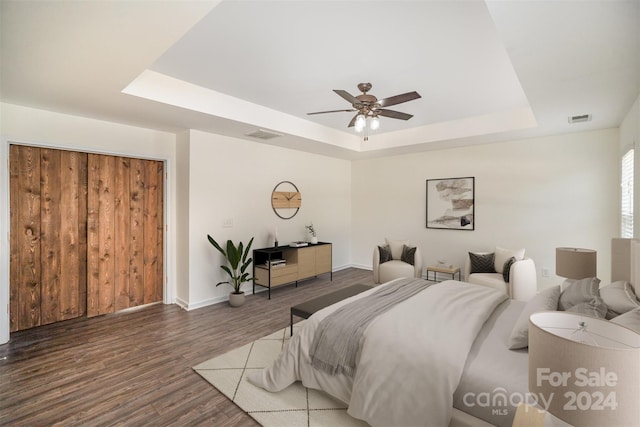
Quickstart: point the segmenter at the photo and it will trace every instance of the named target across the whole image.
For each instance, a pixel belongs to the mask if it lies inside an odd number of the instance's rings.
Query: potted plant
[[[308,231],[310,233],[311,237],[310,243],[313,244],[317,244],[318,242],[317,236],[314,227],[313,223],[310,223],[310,225],[305,225],[305,227]]]
[[[221,247],[210,235],[206,235],[209,241],[225,258],[228,264],[219,266],[229,275],[229,280],[217,283],[216,286],[223,284],[228,284],[232,286],[233,290],[229,295],[229,299],[230,305],[235,307],[243,305],[245,301],[245,296],[244,292],[240,290],[241,285],[246,282],[253,280],[247,271],[248,267],[252,262],[252,258],[248,258],[249,252],[254,238],[252,237],[245,249],[241,241],[237,246],[230,240],[227,240],[226,246],[226,250]]]

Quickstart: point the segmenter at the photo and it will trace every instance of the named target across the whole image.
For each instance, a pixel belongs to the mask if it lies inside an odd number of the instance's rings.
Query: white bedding
[[[490,288],[456,281],[446,281],[432,286],[403,302],[376,318],[368,327],[361,342],[356,373],[353,380],[343,375],[329,375],[312,367],[309,352],[315,329],[321,320],[337,308],[372,292],[368,291],[324,309],[314,314],[290,341],[273,365],[250,376],[248,381],[273,393],[282,390],[299,379],[305,386],[322,390],[349,404],[348,414],[376,426],[403,425],[448,425],[451,416],[453,394],[459,382],[469,350],[483,324],[496,307],[507,298],[504,294]]]

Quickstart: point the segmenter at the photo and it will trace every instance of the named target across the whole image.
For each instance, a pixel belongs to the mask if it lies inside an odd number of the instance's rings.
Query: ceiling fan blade
[[[356,118],[358,117],[359,113],[355,115],[354,116],[350,122],[349,121],[348,127],[353,127],[355,124]]]
[[[342,112],[349,112],[358,111],[354,109],[342,109],[340,110],[336,110],[324,111],[307,113],[307,115],[323,114],[327,113]]]
[[[414,91],[403,94],[390,97],[380,100],[377,103],[382,107],[386,107],[406,102],[417,99],[422,97],[416,92]]]
[[[355,104],[360,102],[358,99],[344,90],[335,90],[333,91],[351,104]]]
[[[380,116],[388,117],[391,118],[404,120],[408,120],[413,117],[413,115],[405,113],[392,110],[382,109],[378,109],[380,110],[376,110],[377,114]]]

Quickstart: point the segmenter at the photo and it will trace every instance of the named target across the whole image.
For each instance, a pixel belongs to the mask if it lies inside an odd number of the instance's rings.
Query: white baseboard
[[[352,264],[349,265],[344,267],[345,268],[349,268],[349,267],[361,269],[372,271],[373,269],[372,265],[371,265]]]
[[[189,311],[215,304],[226,302],[229,300],[228,296],[221,296],[219,297],[213,298],[192,303],[189,303],[179,298],[176,298],[176,304],[185,310]],[[368,270],[372,271],[372,267],[352,264],[348,264],[343,266],[332,269],[332,273],[350,268],[356,268]],[[268,289],[260,286],[256,286],[255,294],[268,291]],[[254,294],[250,288],[244,291],[247,296]]]

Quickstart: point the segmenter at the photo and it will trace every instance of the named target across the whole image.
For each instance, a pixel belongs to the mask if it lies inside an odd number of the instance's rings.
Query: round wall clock
[[[289,181],[282,181],[275,186],[272,192],[271,199],[272,207],[277,216],[283,219],[291,219],[297,214],[301,206],[301,194],[295,184]]]

